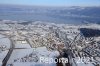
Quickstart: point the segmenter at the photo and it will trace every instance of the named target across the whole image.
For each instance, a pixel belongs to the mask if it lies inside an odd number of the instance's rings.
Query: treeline
[[[98,29],[85,28],[80,28],[80,32],[86,37],[96,37],[100,36],[100,30]]]

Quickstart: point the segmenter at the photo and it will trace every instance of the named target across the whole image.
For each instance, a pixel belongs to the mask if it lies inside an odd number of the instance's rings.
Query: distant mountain
[[[97,17],[100,17],[100,7],[80,7],[78,6],[74,7],[76,6],[72,7],[46,7],[32,6],[22,6],[12,5],[14,6],[8,5],[3,5],[1,6],[0,4],[0,11],[27,11],[31,12],[34,11],[32,12],[45,13],[58,14],[64,14],[62,15],[69,14],[73,14],[71,15],[75,14],[73,15],[80,15],[91,16],[95,17],[93,16]]]
[[[32,6],[22,6],[12,5],[14,6],[10,5],[0,5],[0,18],[1,16],[0,20],[1,19],[6,17],[7,19],[7,16],[13,16],[13,18],[19,20],[17,19],[21,19],[21,18],[26,20],[26,18],[30,19],[31,20],[32,19],[35,20],[33,19],[37,20],[42,18],[42,20],[44,20],[48,18],[48,20],[57,21],[61,21],[59,20],[65,21],[69,21],[69,22],[73,20],[73,21],[76,20],[78,20],[82,22],[86,21],[87,22],[93,22],[100,23],[100,7],[81,7],[77,6],[67,7],[46,7]],[[30,18],[27,17],[31,17],[31,19]],[[24,14],[24,18],[23,16]],[[78,21],[74,21],[76,22]],[[23,17],[20,17],[21,16]]]

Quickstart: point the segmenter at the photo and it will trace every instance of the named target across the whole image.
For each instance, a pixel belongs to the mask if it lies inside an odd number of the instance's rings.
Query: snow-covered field
[[[47,47],[40,47],[36,49],[37,50],[34,50],[38,52],[38,56],[41,57],[50,57],[48,58],[52,57],[56,57],[59,56],[59,52],[57,51],[49,51],[45,48]]]
[[[12,54],[11,55],[10,59],[9,59],[8,63],[13,63],[15,59],[21,58],[32,53],[33,51],[33,49],[14,49]]]
[[[27,49],[31,48],[29,44],[15,44],[15,48],[26,48]]]
[[[40,57],[53,58],[57,58],[55,57],[59,56],[59,52],[57,51],[49,51],[45,48],[47,47],[38,47],[38,48],[24,49],[14,49],[14,50],[8,62],[8,64],[13,64],[15,66],[49,66],[47,65],[52,66],[56,66],[56,63],[46,63],[38,61],[40,60]],[[34,54],[35,52],[36,56],[37,54],[38,60],[37,62],[32,61],[34,62],[24,61],[26,62],[19,62],[21,61],[14,62],[15,59],[20,59],[24,57],[24,59],[26,55],[27,56],[33,53]],[[29,59],[29,58],[28,57],[28,59]],[[30,57],[30,59],[31,59],[31,58]]]
[[[6,49],[9,49],[10,47],[10,43],[11,43],[9,39],[10,38],[8,38],[5,36],[0,34],[0,46],[6,46]]]
[[[32,62],[20,63],[22,62],[16,63],[16,62],[12,65],[15,66],[56,66],[56,64],[54,63],[51,64],[47,63],[43,64],[45,63],[38,63]]]
[[[0,52],[0,60],[2,61],[4,59],[8,52],[8,50]]]
[[[9,50],[8,50],[10,47],[10,42],[9,38],[8,38],[5,36],[0,34],[0,63],[3,64],[1,63],[6,56]]]

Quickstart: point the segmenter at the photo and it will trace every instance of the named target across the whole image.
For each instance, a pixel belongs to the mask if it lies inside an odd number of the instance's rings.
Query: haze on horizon
[[[4,4],[17,5],[30,5],[43,6],[100,6],[100,0],[0,0],[0,4]]]

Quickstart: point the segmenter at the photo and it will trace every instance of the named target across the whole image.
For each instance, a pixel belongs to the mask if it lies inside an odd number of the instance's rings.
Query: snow
[[[0,46],[3,45],[4,47],[4,45],[8,48],[10,48],[10,40],[6,37],[5,36],[0,34]]]
[[[3,60],[7,54],[8,52],[8,50],[0,52],[0,60]]]
[[[15,48],[27,48],[25,49],[31,48],[29,44],[15,44]]]
[[[92,63],[87,61],[86,63],[82,62],[79,58],[74,58],[73,61],[73,66],[94,66]]]
[[[0,66],[2,66],[2,61],[0,59]]]
[[[2,65],[2,62],[6,55],[7,55],[8,52],[9,51],[4,49],[9,49],[10,47],[10,40],[5,36],[0,34],[0,66]]]
[[[11,28],[6,24],[0,24],[0,29],[5,30],[11,30]]]
[[[84,63],[78,63],[77,66],[95,66],[91,63],[86,64]]]
[[[8,62],[8,64],[13,64],[13,66],[49,66],[47,65],[52,66],[56,66],[56,63],[43,63],[39,61],[37,62],[14,62],[14,59],[19,59],[26,56],[27,55],[31,54],[31,53],[35,52],[39,59],[39,57],[53,58],[57,58],[55,57],[59,56],[59,52],[57,51],[48,51],[46,47],[38,47],[38,48],[24,49],[18,49],[14,50]]]
[[[54,63],[50,64],[46,63],[48,64],[44,63],[46,64],[40,63],[28,62],[24,63],[14,63],[13,66],[56,66],[56,64],[52,64]]]
[[[73,40],[75,38],[71,35],[67,35],[67,38]]]
[[[31,48],[27,41],[23,40],[24,41],[16,41],[15,46],[15,48],[24,48],[28,49]]]
[[[0,34],[0,38],[6,37],[5,36]]]
[[[38,52],[38,56],[41,57],[41,56],[46,57],[55,57],[59,56],[59,52],[57,51],[48,51],[46,47],[40,47],[36,49],[37,50],[34,50]]]
[[[13,63],[14,62],[14,58],[15,59],[21,58],[32,53],[33,51],[33,49],[16,49],[14,50],[13,51],[13,52],[8,62],[9,63]]]

